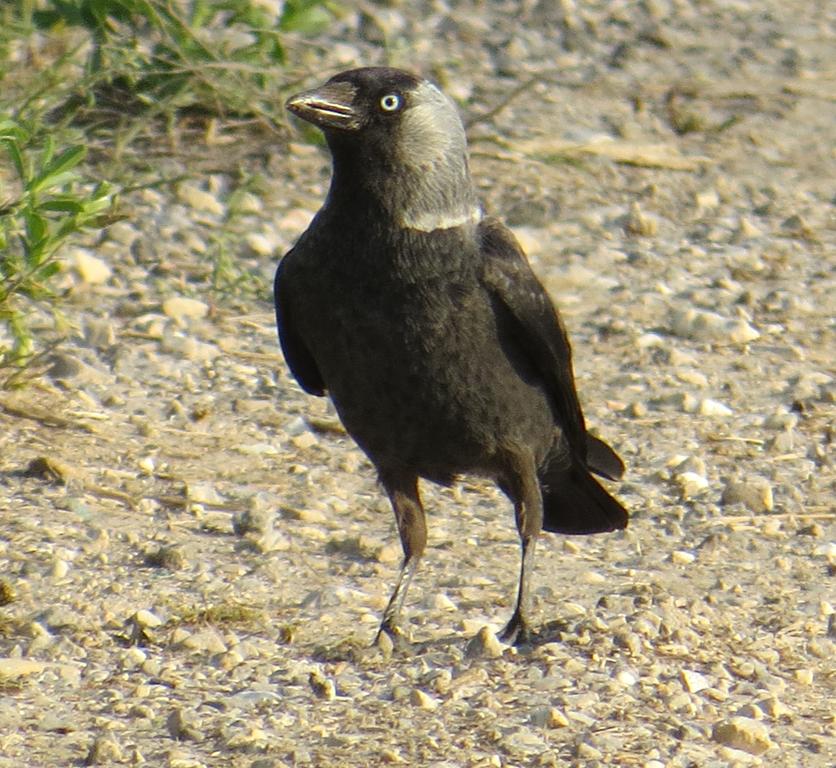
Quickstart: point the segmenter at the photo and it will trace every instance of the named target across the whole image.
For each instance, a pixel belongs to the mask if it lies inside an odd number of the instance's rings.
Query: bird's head
[[[291,97],[285,105],[293,114],[319,127],[324,133],[333,157],[334,169],[329,201],[349,200],[356,205],[365,199],[390,214],[398,226],[421,231],[430,231],[475,223],[481,215],[468,171],[466,137],[455,104],[429,81],[401,70],[381,67],[368,67],[340,73],[318,87]]]

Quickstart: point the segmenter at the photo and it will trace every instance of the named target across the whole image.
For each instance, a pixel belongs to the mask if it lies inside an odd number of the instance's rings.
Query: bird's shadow
[[[364,664],[388,663],[391,659],[407,659],[439,652],[450,651],[458,647],[466,647],[474,637],[466,637],[459,633],[451,633],[447,635],[426,640],[410,640],[402,637],[396,640],[390,648],[385,649],[368,639],[355,636],[340,641],[334,645],[320,645],[315,648],[312,655],[321,662],[348,662]],[[562,642],[562,636],[569,628],[569,623],[563,620],[552,620],[530,631],[526,639],[513,645],[507,645],[503,656],[512,655],[525,656],[542,646],[551,643]],[[474,659],[480,654],[473,654]]]

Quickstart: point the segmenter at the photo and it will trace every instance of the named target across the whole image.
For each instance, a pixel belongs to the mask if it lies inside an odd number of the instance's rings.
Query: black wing
[[[486,218],[478,225],[482,253],[485,258],[483,278],[486,286],[503,310],[513,330],[513,336],[526,356],[531,360],[545,383],[552,402],[556,420],[565,436],[573,456],[598,474],[615,479],[623,474],[624,464],[607,444],[587,433],[584,418],[575,388],[571,357],[571,348],[565,328],[550,298],[530,267],[524,253],[511,232],[497,220]]]
[[[274,281],[274,299],[279,340],[287,365],[296,380],[306,393],[318,396],[325,396],[326,386],[322,376],[312,355],[293,326],[288,294],[289,292],[288,281],[284,274],[288,257],[292,254],[292,250],[279,262]]]

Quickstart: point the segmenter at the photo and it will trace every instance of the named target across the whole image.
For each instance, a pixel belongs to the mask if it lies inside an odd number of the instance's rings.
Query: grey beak
[[[330,82],[314,89],[297,94],[287,100],[286,108],[298,117],[324,129],[357,130],[361,125],[360,115],[354,104],[357,88],[348,82]]]

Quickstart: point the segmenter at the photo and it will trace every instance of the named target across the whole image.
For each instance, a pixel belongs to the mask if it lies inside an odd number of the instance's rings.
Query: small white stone
[[[106,231],[108,239],[125,246],[130,247],[140,236],[140,232],[131,224],[127,221],[119,221],[109,225]]]
[[[110,278],[112,274],[112,270],[108,264],[101,259],[93,256],[83,249],[75,249],[70,261],[83,282],[92,285],[97,285],[106,283]]]
[[[684,413],[696,413],[699,407],[700,402],[694,395],[689,392],[682,393],[680,405],[681,409]]]
[[[682,550],[676,550],[671,553],[671,561],[677,565],[689,565],[695,561],[696,557],[693,553]]]
[[[200,651],[215,654],[223,653],[227,651],[227,647],[219,633],[213,629],[206,629],[190,635],[183,640],[180,644],[182,647],[192,651]]]
[[[256,254],[262,256],[271,256],[274,252],[274,247],[272,242],[265,235],[258,233],[250,233],[246,236],[245,241],[250,249]]]
[[[697,671],[683,669],[680,673],[681,679],[687,690],[691,693],[697,693],[710,687],[710,683],[706,677]]]
[[[222,505],[225,501],[224,497],[209,483],[201,482],[196,483],[188,483],[186,491],[189,501],[202,504],[217,505]]]
[[[697,207],[700,211],[710,210],[716,208],[720,203],[720,199],[716,190],[712,188],[700,191],[695,194],[695,200]]]
[[[761,334],[742,317],[737,320],[732,322],[728,328],[729,339],[733,342],[739,344],[744,344],[759,338]]]
[[[807,668],[802,668],[795,670],[794,675],[795,679],[799,684],[807,686],[812,685],[814,678],[814,670]]]
[[[721,338],[727,325],[726,319],[718,314],[712,312],[696,309],[692,307],[683,309],[678,307],[671,308],[670,327],[674,334],[683,338],[690,338],[698,340],[709,340]]]
[[[133,615],[134,622],[141,627],[153,628],[161,626],[164,622],[160,618],[150,611],[145,609],[141,609]]]
[[[651,332],[643,334],[635,340],[636,346],[640,349],[656,348],[665,346],[665,341],[662,336]]]
[[[162,305],[163,314],[179,323],[183,323],[185,320],[205,318],[208,313],[209,307],[205,302],[195,299],[179,296],[167,298]]]
[[[634,685],[638,682],[638,677],[633,671],[625,667],[622,667],[615,672],[614,679],[623,686],[628,688]]]
[[[436,593],[427,599],[427,607],[437,610],[453,612],[457,611],[457,607],[453,601],[446,595],[442,593]]]
[[[687,384],[690,384],[703,389],[707,387],[709,383],[708,377],[704,373],[691,369],[678,371],[677,370],[676,375],[679,380]]]
[[[741,240],[759,237],[762,233],[761,229],[756,226],[748,217],[741,216],[738,223],[738,227],[736,233],[736,239]]]
[[[142,472],[147,475],[151,475],[154,473],[156,466],[154,458],[150,456],[146,456],[138,459],[137,465]]]
[[[140,648],[134,647],[126,650],[123,655],[123,667],[126,669],[131,669],[141,667],[147,659],[146,653]]]
[[[676,475],[676,481],[680,488],[683,498],[691,498],[705,491],[709,486],[709,481],[705,476],[689,471]]]
[[[725,417],[733,414],[733,411],[729,407],[718,401],[709,398],[705,398],[700,402],[699,411],[701,415],[712,417]]]
[[[206,212],[219,216],[225,214],[225,208],[214,195],[199,188],[192,184],[181,184],[177,191],[178,197],[181,201],[195,210]]]

